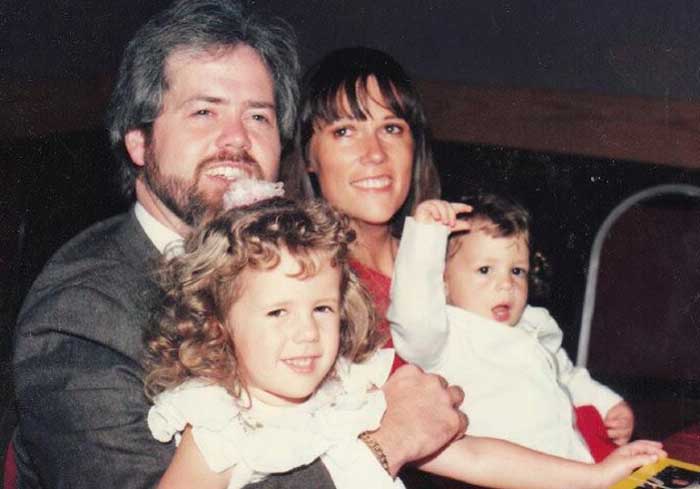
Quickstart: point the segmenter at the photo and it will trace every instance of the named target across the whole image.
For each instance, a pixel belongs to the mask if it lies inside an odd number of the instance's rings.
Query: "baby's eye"
[[[269,317],[282,317],[287,314],[286,313],[287,311],[283,309],[276,309],[269,311],[266,315]]]
[[[490,267],[488,266],[482,266],[477,269],[478,273],[483,274],[488,274],[490,270]]]
[[[525,269],[520,267],[514,267],[512,270],[512,274],[516,276],[525,276],[528,274],[528,270]]]

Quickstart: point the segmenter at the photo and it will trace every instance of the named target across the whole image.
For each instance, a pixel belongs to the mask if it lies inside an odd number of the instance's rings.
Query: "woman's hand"
[[[626,401],[621,401],[609,409],[605,417],[604,422],[607,429],[607,433],[611,440],[618,445],[623,445],[630,440],[634,427],[634,415],[632,409]]]
[[[432,223],[439,223],[449,227],[451,231],[458,231],[470,229],[468,221],[457,219],[458,214],[471,212],[472,207],[466,204],[460,203],[452,203],[442,200],[433,199],[421,202],[416,208],[414,215],[414,219],[419,223],[427,224]]]
[[[666,457],[667,453],[662,448],[662,444],[659,442],[644,440],[637,440],[621,447],[612,452],[607,458],[595,466],[595,470],[600,476],[597,487],[606,488],[612,485],[625,477],[635,469],[640,466],[656,462],[661,458]]]

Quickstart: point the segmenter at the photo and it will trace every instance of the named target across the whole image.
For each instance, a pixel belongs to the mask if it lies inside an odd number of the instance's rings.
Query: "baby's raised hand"
[[[629,404],[624,401],[621,401],[609,409],[605,417],[604,422],[607,429],[607,433],[611,440],[618,445],[623,445],[628,442],[631,437],[634,427],[634,414]]]
[[[600,487],[608,487],[621,480],[638,467],[655,462],[661,458],[666,457],[667,453],[662,448],[662,444],[659,442],[644,440],[638,440],[618,448],[614,451],[604,460],[596,465],[595,469],[600,475]]]
[[[459,203],[451,203],[443,200],[434,199],[424,201],[417,206],[414,214],[414,218],[417,222],[425,224],[430,223],[439,223],[449,227],[451,231],[458,231],[470,229],[468,221],[457,219],[457,214],[470,212],[473,208],[467,204]]]

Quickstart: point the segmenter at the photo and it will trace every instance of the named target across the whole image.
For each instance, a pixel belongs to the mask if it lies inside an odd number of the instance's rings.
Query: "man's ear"
[[[447,302],[449,303],[450,301],[449,287],[446,279],[443,276],[443,280],[444,294]]]
[[[124,140],[125,146],[133,162],[138,166],[143,166],[145,163],[146,139],[144,132],[140,129],[132,129],[126,133]]]

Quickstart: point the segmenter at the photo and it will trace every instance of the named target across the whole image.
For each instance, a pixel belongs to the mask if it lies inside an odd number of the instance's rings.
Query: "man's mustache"
[[[207,165],[214,163],[230,161],[229,162],[241,163],[251,167],[251,175],[257,178],[262,178],[263,174],[262,169],[256,159],[249,154],[248,150],[232,151],[221,150],[215,155],[204,159],[200,164],[200,168],[203,168]]]

